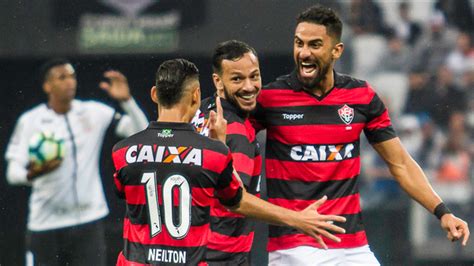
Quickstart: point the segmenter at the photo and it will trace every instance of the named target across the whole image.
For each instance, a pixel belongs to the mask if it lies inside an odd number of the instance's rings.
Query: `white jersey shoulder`
[[[209,130],[206,126],[207,120],[208,120],[205,116],[205,114],[198,109],[196,113],[191,122],[191,123],[195,128],[198,133],[204,136],[209,136]]]

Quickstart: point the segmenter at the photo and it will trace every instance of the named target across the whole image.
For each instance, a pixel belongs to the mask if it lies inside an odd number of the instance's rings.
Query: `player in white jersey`
[[[8,163],[6,176],[9,183],[13,185],[29,185],[33,188],[30,196],[27,229],[27,264],[50,265],[106,265],[104,232],[102,220],[109,212],[102,186],[99,170],[100,153],[105,134],[111,124],[116,123],[115,132],[118,136],[125,137],[146,128],[148,120],[131,95],[126,77],[116,71],[108,71],[103,74],[110,82],[100,82],[100,87],[105,90],[112,99],[118,101],[124,112],[123,116],[109,106],[94,100],[84,101],[75,99],[77,83],[74,67],[65,59],[55,59],[46,63],[41,69],[42,87],[48,98],[48,102],[39,105],[21,115],[8,145],[5,157]],[[52,132],[54,136],[63,140],[65,147],[65,157],[61,160],[55,160],[40,166],[29,161],[28,145],[32,135],[45,131]]]

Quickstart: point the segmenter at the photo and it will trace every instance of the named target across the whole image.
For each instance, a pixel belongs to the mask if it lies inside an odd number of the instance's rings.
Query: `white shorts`
[[[379,266],[380,264],[367,244],[361,247],[353,248],[330,249],[326,250],[308,246],[301,246],[290,249],[273,251],[269,253],[269,266],[290,265],[294,266],[303,265],[317,265],[360,266]]]

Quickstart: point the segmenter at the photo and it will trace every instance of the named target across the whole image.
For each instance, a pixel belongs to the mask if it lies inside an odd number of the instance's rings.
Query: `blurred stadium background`
[[[369,81],[382,97],[388,106],[397,131],[407,148],[427,172],[432,183],[451,208],[461,217],[474,224],[473,176],[474,134],[474,47],[473,0],[411,0],[407,1],[383,0],[308,1],[272,0],[135,0],[45,0],[41,1],[3,0],[0,5],[0,104],[3,116],[0,126],[0,152],[3,156],[17,117],[25,110],[46,100],[35,76],[40,64],[50,57],[67,57],[74,63],[78,76],[78,97],[98,99],[113,104],[98,87],[102,71],[113,68],[120,70],[127,76],[135,97],[152,121],[157,115],[148,96],[157,66],[165,59],[184,57],[194,61],[200,69],[204,97],[213,94],[210,57],[214,46],[221,41],[231,39],[243,40],[256,48],[259,54],[264,84],[292,70],[292,42],[295,15],[312,4],[319,3],[333,7],[343,17],[345,53],[335,69]],[[383,265],[474,265],[474,245],[472,240],[467,248],[446,241],[435,217],[417,207],[405,196],[371,148],[364,144],[362,177],[360,181],[365,221],[372,249]],[[5,164],[3,159],[0,168],[0,265],[24,265],[24,236],[29,188],[8,186],[4,177]],[[121,247],[121,218],[125,209],[112,192],[110,149],[117,139],[108,137],[104,146],[102,160],[103,181],[111,211],[107,219],[108,261],[112,266]],[[265,239],[265,226],[260,224],[254,250],[254,265],[266,264]]]

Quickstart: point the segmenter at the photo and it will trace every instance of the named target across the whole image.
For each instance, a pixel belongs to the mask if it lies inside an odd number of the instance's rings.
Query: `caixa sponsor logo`
[[[353,157],[352,151],[354,150],[354,144],[348,143],[349,144],[331,145],[304,145],[292,146],[290,154],[291,158],[296,161],[339,161]]]
[[[283,119],[292,121],[293,120],[300,120],[304,118],[304,114],[291,114],[283,113],[282,115]]]
[[[180,146],[181,147],[169,146],[139,145],[132,145],[126,149],[125,159],[128,164],[136,163],[149,162],[169,163],[186,164],[201,166],[202,164],[202,150],[197,148]]]

